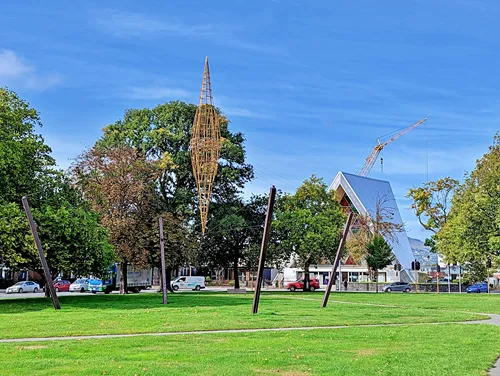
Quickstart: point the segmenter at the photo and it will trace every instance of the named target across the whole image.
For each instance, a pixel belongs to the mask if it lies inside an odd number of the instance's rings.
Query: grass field
[[[229,295],[225,293],[178,293],[170,296],[170,303],[166,306],[160,305],[161,297],[157,294],[140,294],[124,296],[114,295],[65,296],[60,298],[62,307],[61,311],[54,311],[50,300],[39,299],[6,300],[0,301],[0,338],[46,337],[51,336],[186,331],[203,330],[319,326],[401,323],[446,322],[481,319],[485,317],[476,314],[434,310],[430,311],[422,308],[396,308],[332,303],[325,309],[321,309],[320,294],[263,294],[258,315],[250,314],[253,295]]]
[[[389,294],[333,294],[326,310],[320,307],[321,294],[263,293],[258,315],[250,315],[252,295],[230,295],[223,293],[183,293],[169,296],[170,304],[162,307],[160,295],[155,294],[61,297],[62,310],[57,313],[45,299],[0,300],[0,333],[2,338],[13,338],[97,334],[196,331],[219,329],[297,327],[337,325],[351,325],[347,328],[269,332],[176,335],[167,337],[145,336],[121,338],[9,343],[0,343],[0,374],[13,375],[282,375],[292,376],[315,375],[485,375],[500,353],[500,327],[481,324],[448,324],[436,325],[424,323],[470,320],[480,318],[474,312],[497,312],[500,296],[473,295]],[[409,325],[386,327],[362,327],[358,324],[405,323]],[[394,305],[398,307],[382,307],[358,303]],[[471,312],[458,314],[455,310]],[[348,302],[335,304],[335,300]]]

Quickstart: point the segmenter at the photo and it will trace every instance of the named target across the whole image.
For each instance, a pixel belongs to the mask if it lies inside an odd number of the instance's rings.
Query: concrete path
[[[196,331],[143,333],[121,334],[90,335],[80,336],[43,337],[31,338],[0,339],[0,343],[38,342],[49,341],[63,341],[74,340],[97,339],[122,338],[145,336],[168,336],[191,335],[217,334],[226,333],[250,333],[259,332],[282,331],[326,330],[362,327],[396,327],[409,326],[432,325],[465,324],[491,324],[490,320],[481,320],[483,321],[459,322],[436,322],[380,324],[342,325],[332,326],[293,327],[285,328],[266,328],[244,329],[230,329],[214,330]],[[497,319],[500,321],[500,314]],[[499,323],[492,325],[500,325]]]

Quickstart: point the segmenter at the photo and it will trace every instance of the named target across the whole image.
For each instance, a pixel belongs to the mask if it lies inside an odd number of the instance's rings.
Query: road
[[[34,293],[30,293],[16,294],[18,293],[10,294],[6,294],[4,290],[0,290],[0,300],[5,299],[33,298],[39,298],[44,297],[44,292]],[[83,296],[92,295],[88,292],[84,293],[75,292],[73,293],[67,292],[60,292],[56,295],[61,296]],[[226,292],[229,287],[209,287],[201,291],[210,292]],[[153,288],[146,290],[142,290],[141,293],[153,293],[157,292],[157,288]],[[269,289],[264,289],[261,291],[274,291],[278,292],[287,290]],[[182,290],[182,292],[196,292],[189,290]],[[247,293],[250,293],[254,292],[250,289],[247,289]],[[118,291],[114,291],[113,294],[118,294]]]

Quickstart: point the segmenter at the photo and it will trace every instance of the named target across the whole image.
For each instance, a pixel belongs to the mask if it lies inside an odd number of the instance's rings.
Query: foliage
[[[252,196],[247,202],[237,196],[228,202],[214,204],[209,213],[209,229],[202,240],[200,257],[204,259],[199,263],[207,263],[215,268],[225,268],[232,267],[235,275],[235,288],[239,288],[238,267],[239,263],[246,263],[248,267],[256,267],[258,260],[258,251],[263,231],[267,206],[266,196]]]
[[[107,229],[109,233],[109,241],[113,246],[122,267],[120,286],[120,292],[126,292],[126,265],[130,263],[138,267],[143,267],[150,263],[151,250],[151,234],[150,229],[156,221],[154,202],[155,181],[159,170],[157,162],[153,162],[138,153],[131,147],[124,146],[119,148],[104,148],[94,147],[80,157],[73,170],[78,183],[89,201],[93,210],[101,214],[101,222]]]
[[[371,240],[367,247],[367,253],[366,262],[375,282],[378,282],[378,270],[385,268],[387,266],[393,262],[394,258],[391,247],[386,241],[382,235],[377,234]],[[377,293],[378,291],[378,283],[377,285]]]
[[[41,135],[35,133],[35,128],[41,124],[38,112],[13,92],[0,87],[0,201],[20,203],[21,197],[39,190],[40,181],[47,177],[52,171],[55,161],[50,155],[51,149],[45,144]]]
[[[176,215],[180,214],[194,216],[197,209],[197,199],[196,186],[192,170],[189,147],[192,127],[196,110],[195,105],[177,101],[162,104],[152,109],[132,109],[126,111],[124,118],[104,128],[104,135],[98,142],[98,146],[121,146],[126,145],[133,148],[150,159],[159,161],[162,170],[159,179],[159,191],[166,210]],[[222,141],[218,172],[214,183],[212,201],[226,202],[243,188],[244,184],[253,178],[253,167],[245,163],[244,137],[240,132],[233,133],[229,131],[229,120],[218,111]]]
[[[304,269],[306,289],[308,289],[309,277],[309,266],[326,261],[333,262],[336,253],[345,219],[338,201],[333,191],[329,191],[323,180],[313,175],[300,186],[294,195],[285,195],[279,198],[273,225],[275,233],[276,243],[272,245],[278,249],[280,254],[296,256],[298,262]]]
[[[456,192],[452,202],[452,209],[447,222],[436,236],[438,249],[445,257],[448,262],[458,262],[463,265],[480,280],[485,278],[485,266],[488,258],[498,265],[500,245],[500,135],[496,135],[493,144],[482,158],[477,161],[475,169],[466,178],[464,182]]]
[[[98,214],[89,210],[83,206],[75,207],[66,202],[56,206],[45,206],[41,209],[35,209],[33,214],[39,224],[39,235],[53,277],[62,271],[71,272],[77,276],[102,275],[106,267],[110,265],[114,258],[113,248],[107,241],[107,232],[104,227],[100,226]],[[38,256],[31,263],[33,269],[37,268],[39,262]]]
[[[39,271],[44,279],[38,255],[25,213],[21,208],[21,196],[28,196],[34,219],[37,224],[41,241],[52,275],[45,278],[50,280],[61,271],[65,271],[83,275],[100,272],[109,262],[112,256],[111,249],[106,239],[108,234],[99,224],[99,217],[89,209],[77,190],[72,187],[70,179],[61,172],[54,169],[55,161],[50,155],[51,149],[45,144],[41,135],[35,133],[36,126],[41,126],[39,113],[13,92],[0,88],[0,262],[14,270],[26,268]]]
[[[365,259],[368,254],[368,246],[373,240],[374,236],[380,235],[393,242],[397,242],[397,234],[404,231],[404,225],[393,221],[394,215],[397,208],[391,205],[396,205],[394,199],[386,195],[376,197],[375,211],[365,214],[359,213],[355,214],[353,223],[346,244],[346,248],[350,256],[359,261]]]

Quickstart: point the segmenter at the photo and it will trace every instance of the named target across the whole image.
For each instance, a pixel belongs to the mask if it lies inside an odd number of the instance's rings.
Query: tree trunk
[[[304,267],[304,287],[303,291],[310,291],[310,285],[309,268],[309,263],[306,263]]]
[[[234,287],[235,289],[239,289],[240,287],[239,281],[238,268],[238,258],[237,256],[234,260],[233,271],[234,269],[234,278],[235,282]]]
[[[121,271],[120,276],[120,294],[126,294],[127,292],[127,263],[125,259],[121,264],[120,267]]]
[[[375,271],[375,277],[376,289],[376,293],[380,292],[379,291],[378,286],[378,271]]]
[[[174,292],[171,286],[172,274],[172,269],[171,267],[167,267],[165,272],[166,274],[166,285],[167,291]]]

